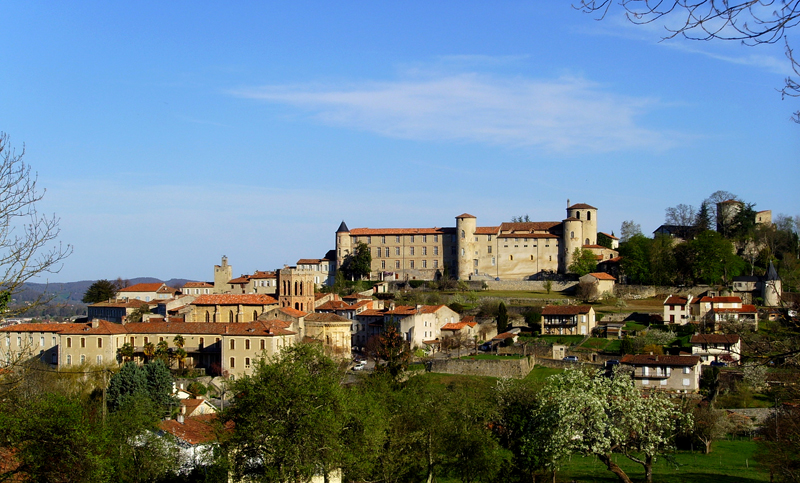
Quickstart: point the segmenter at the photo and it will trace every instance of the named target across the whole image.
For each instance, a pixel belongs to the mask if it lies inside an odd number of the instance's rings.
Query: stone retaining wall
[[[569,362],[557,359],[539,358],[536,361],[537,364],[545,367],[562,369],[569,368],[577,368],[581,366],[593,367],[599,369],[603,369],[603,363],[594,363],[584,360],[585,358],[581,358],[581,355],[575,354],[569,354],[572,355],[577,355],[581,359],[579,363],[573,362]]]
[[[690,287],[651,286],[643,285],[624,285],[616,284],[614,292],[617,297],[625,299],[640,299],[654,297],[659,294],[665,296],[669,294],[683,296],[691,295],[696,296],[712,288],[706,285],[701,285]]]
[[[463,375],[502,377],[523,378],[530,372],[534,365],[534,359],[531,355],[529,358],[501,360],[503,359],[491,360],[455,359],[447,360],[435,360],[430,362],[430,372]]]
[[[488,280],[484,282],[487,286],[489,290],[518,291],[545,291],[544,281],[512,280],[502,280],[498,281],[494,280]],[[552,281],[551,291],[562,291],[578,284],[578,281]]]

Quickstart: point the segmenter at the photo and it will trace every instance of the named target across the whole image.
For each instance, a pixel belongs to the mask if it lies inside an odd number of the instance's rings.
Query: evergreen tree
[[[712,225],[711,214],[710,214],[707,201],[704,201],[701,205],[697,213],[695,222],[694,227],[695,236],[703,232],[711,229]]]
[[[115,298],[117,292],[117,288],[113,282],[105,279],[101,279],[92,283],[85,293],[82,299],[82,303],[91,304],[107,301]]]
[[[506,305],[502,302],[498,305],[497,326],[497,330],[498,334],[506,332],[508,325],[508,319],[509,321]]]

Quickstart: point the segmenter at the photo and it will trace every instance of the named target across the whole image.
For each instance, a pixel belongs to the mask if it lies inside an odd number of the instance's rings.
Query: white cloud
[[[638,120],[658,103],[653,99],[611,94],[598,85],[580,78],[541,80],[522,78],[504,78],[475,74],[459,74],[389,82],[368,82],[347,86],[324,85],[275,85],[234,90],[232,94],[240,97],[290,105],[310,111],[318,119],[327,124],[373,132],[386,136],[406,139],[440,141],[463,141],[516,147],[537,146],[553,151],[611,151],[637,148],[666,149],[675,143],[677,136],[643,127]]]

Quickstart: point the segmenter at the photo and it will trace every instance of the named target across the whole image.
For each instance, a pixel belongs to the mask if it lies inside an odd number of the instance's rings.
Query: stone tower
[[[562,273],[566,273],[570,264],[572,263],[573,255],[576,248],[581,248],[583,244],[583,223],[577,217],[569,217],[563,220],[563,237],[561,258],[563,261],[563,266],[559,265],[558,271]]]
[[[232,267],[228,264],[228,260],[226,256],[222,256],[221,265],[214,265],[214,286],[213,291],[215,294],[228,293],[228,283],[232,278]]]
[[[475,235],[477,219],[472,215],[465,213],[456,217],[457,257],[457,278],[460,280],[468,280],[471,274],[475,273],[478,265],[478,257],[475,253],[476,249]]]
[[[584,203],[580,203],[567,207],[567,218],[575,218],[581,222],[582,226],[582,234],[580,246],[587,245],[597,245],[597,208]]]
[[[782,293],[782,283],[771,260],[763,284],[763,292],[762,294],[765,306],[774,307],[781,305]]]
[[[345,222],[343,220],[336,232],[336,270],[339,270],[342,266],[346,257],[350,254],[352,250],[350,232]]]
[[[287,267],[279,270],[277,275],[278,281],[278,296],[279,306],[292,308],[309,313],[313,313],[315,300],[314,289],[313,271],[303,270],[299,270]]]

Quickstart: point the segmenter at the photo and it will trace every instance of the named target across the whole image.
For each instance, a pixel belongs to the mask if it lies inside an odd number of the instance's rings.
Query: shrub
[[[208,389],[202,382],[194,381],[187,387],[187,391],[196,395],[204,395],[208,393]]]

